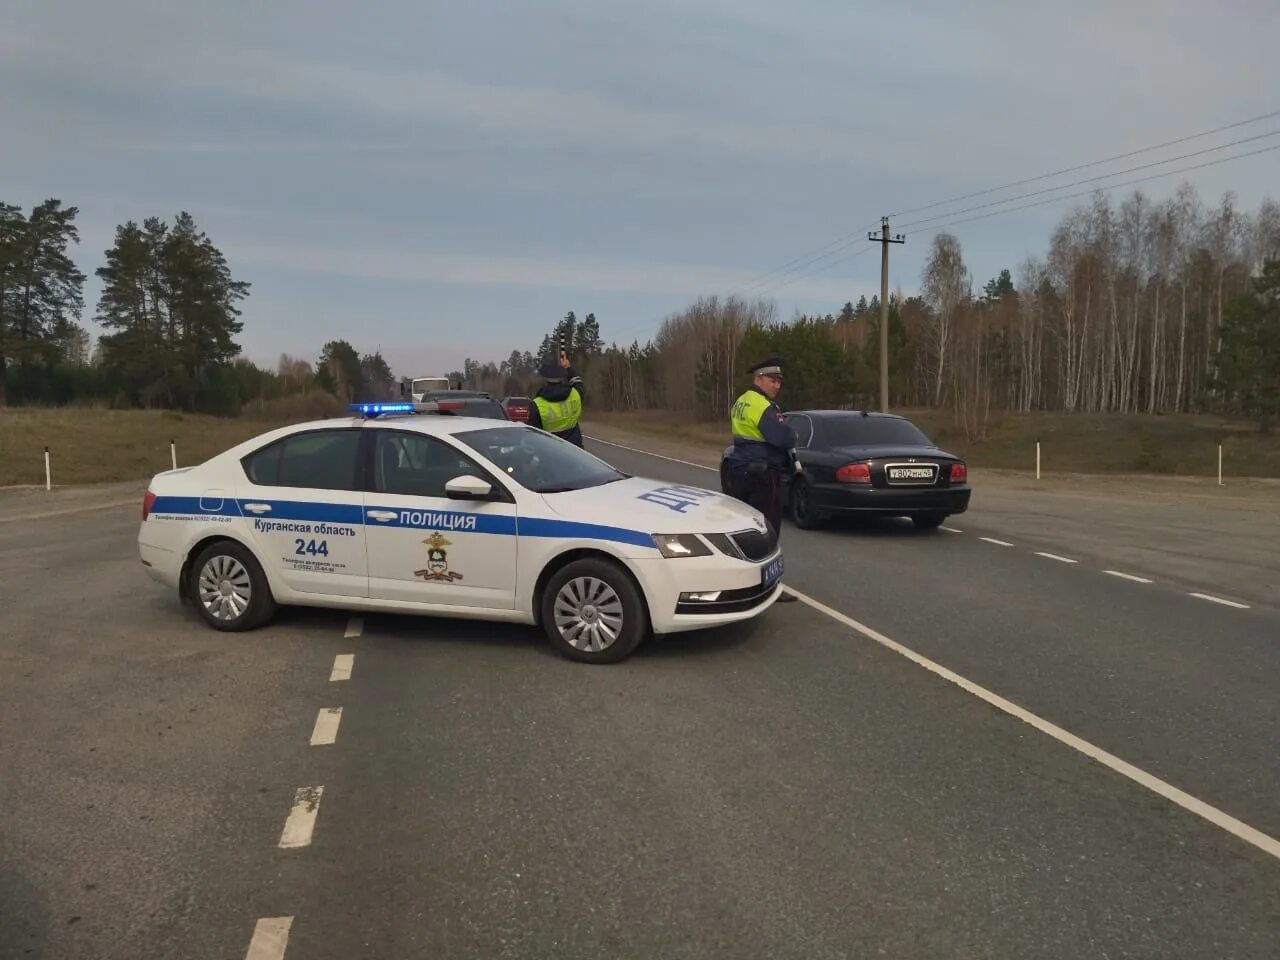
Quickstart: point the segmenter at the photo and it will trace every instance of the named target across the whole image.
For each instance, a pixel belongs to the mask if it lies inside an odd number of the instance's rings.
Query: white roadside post
[[[1041,446],[1040,441],[1037,437],[1036,444],[1036,479],[1041,480]]]
[[[44,456],[46,476],[46,490],[47,492],[51,491],[51,463],[49,447],[45,445],[44,452]]]
[[[172,467],[175,471],[177,469],[176,452],[176,442],[171,438],[170,449],[171,447],[171,459]]]
[[[1223,446],[1221,442],[1218,445],[1218,485],[1223,486]]]

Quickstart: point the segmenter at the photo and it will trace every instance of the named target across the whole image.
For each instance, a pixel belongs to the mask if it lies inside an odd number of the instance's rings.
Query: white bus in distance
[[[422,402],[426,394],[432,392],[453,390],[453,386],[448,377],[417,377],[408,382],[408,396],[404,399],[410,399],[414,402]]]

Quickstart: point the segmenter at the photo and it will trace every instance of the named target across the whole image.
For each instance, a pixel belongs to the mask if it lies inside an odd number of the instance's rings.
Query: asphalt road
[[[587,668],[562,660],[523,627],[295,610],[255,634],[227,636],[207,630],[139,570],[135,547],[136,505],[0,523],[0,958],[273,958],[261,919],[289,918],[287,958],[569,957],[1275,957],[1280,939],[1280,859],[1019,720],[806,603],[778,606],[749,626],[655,640],[617,667]],[[1052,526],[1006,529],[997,513],[975,511],[928,535],[891,523],[810,533],[784,528],[790,586],[1270,837],[1280,836],[1280,618],[1275,594],[1216,581],[1123,565],[1104,543],[1089,554],[1054,538]],[[707,472],[600,447],[622,469],[702,485],[715,481]],[[319,712],[342,708],[333,741],[312,746]],[[287,819],[306,845],[281,849]],[[1247,604],[1242,610],[1191,596],[1194,591]]]

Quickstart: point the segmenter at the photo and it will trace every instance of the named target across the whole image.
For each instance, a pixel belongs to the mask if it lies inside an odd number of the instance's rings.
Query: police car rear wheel
[[[190,594],[198,611],[207,624],[221,631],[240,631],[252,629],[264,623],[274,611],[274,603],[261,568],[247,549],[230,540],[207,546],[192,564]]]
[[[541,600],[543,626],[553,646],[564,656],[581,662],[594,663],[612,663],[624,659],[640,644],[647,630],[647,611],[638,589],[622,569],[615,564],[604,560],[584,559],[572,563],[556,573],[547,584]]]

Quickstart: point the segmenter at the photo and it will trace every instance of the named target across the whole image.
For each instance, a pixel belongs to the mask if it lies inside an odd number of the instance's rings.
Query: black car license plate
[[[783,571],[783,556],[780,554],[762,567],[762,586],[767,588],[772,586],[782,577]]]

